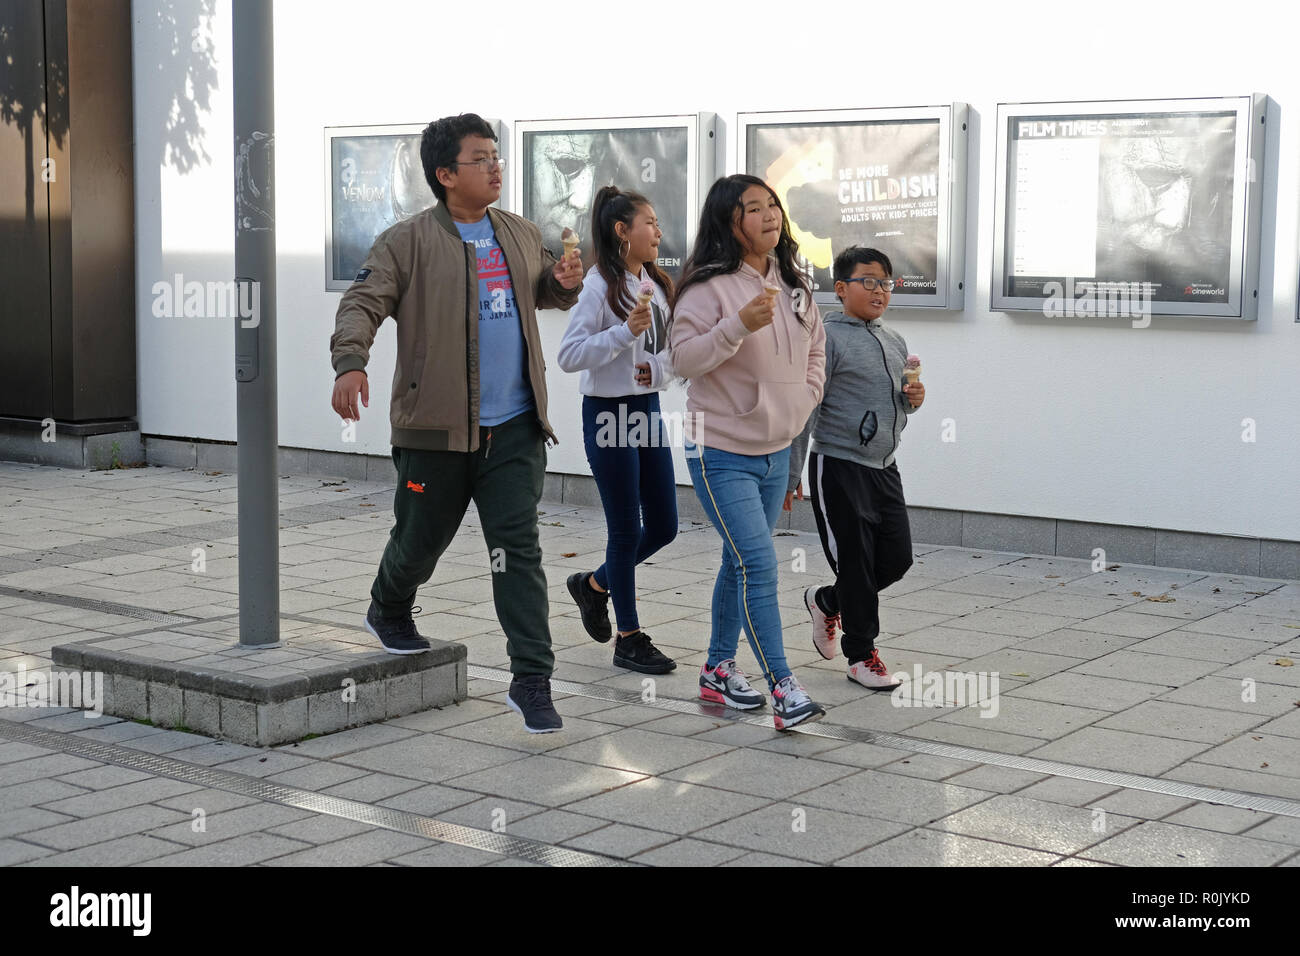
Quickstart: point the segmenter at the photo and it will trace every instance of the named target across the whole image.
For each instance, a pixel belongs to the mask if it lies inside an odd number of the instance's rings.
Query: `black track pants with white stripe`
[[[901,480],[896,463],[880,470],[815,452],[810,455],[809,472],[813,510],[824,551],[836,578],[833,603],[841,613],[842,648],[850,664],[870,658],[880,629],[878,592],[901,579],[913,562],[910,529]]]

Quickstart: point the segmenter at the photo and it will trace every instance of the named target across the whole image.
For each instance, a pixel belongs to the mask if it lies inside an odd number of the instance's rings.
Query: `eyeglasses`
[[[505,159],[498,157],[484,158],[471,161],[453,161],[449,166],[472,166],[477,167],[484,172],[490,172],[498,168],[503,168],[506,164]]]
[[[847,283],[851,283],[858,282],[862,284],[864,290],[870,292],[880,288],[888,292],[892,292],[896,284],[894,279],[878,279],[874,277],[859,277],[842,280]]]

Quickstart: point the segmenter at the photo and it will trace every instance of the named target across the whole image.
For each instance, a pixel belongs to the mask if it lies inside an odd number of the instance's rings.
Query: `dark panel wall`
[[[44,113],[48,135],[34,139],[37,186],[45,193],[45,226],[28,222],[12,244],[27,247],[19,255],[39,265],[40,230],[45,229],[45,279],[38,268],[19,273],[0,260],[0,280],[5,288],[31,286],[34,291],[6,304],[1,332],[7,340],[12,326],[22,342],[23,387],[0,377],[0,414],[73,422],[134,417],[136,410],[133,148],[130,0],[0,0],[4,20],[43,19],[43,28],[23,50],[44,50]],[[41,183],[40,168],[47,149],[53,164],[51,182]],[[5,200],[12,191],[9,156],[5,151]]]
[[[48,187],[42,180],[42,161],[46,156],[46,133],[42,120],[46,115],[46,67],[43,5],[29,0],[0,0],[0,291],[0,415],[41,418],[52,413],[51,330]]]

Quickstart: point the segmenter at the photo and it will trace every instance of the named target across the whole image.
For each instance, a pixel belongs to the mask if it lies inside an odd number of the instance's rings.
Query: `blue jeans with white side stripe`
[[[769,455],[745,456],[687,442],[686,451],[687,465],[698,498],[723,541],[722,560],[713,592],[711,634],[707,663],[710,668],[735,656],[742,627],[770,688],[791,673],[785,658],[777,594],[778,564],[772,535],[781,512],[788,473],[789,447]]]

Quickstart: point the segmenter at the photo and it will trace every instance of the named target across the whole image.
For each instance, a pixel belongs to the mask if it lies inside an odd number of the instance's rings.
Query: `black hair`
[[[852,275],[857,265],[879,264],[887,277],[893,277],[892,265],[887,255],[877,249],[854,245],[841,251],[834,261],[833,268],[833,282],[847,281]]]
[[[674,302],[678,300],[687,288],[715,277],[736,272],[742,264],[744,251],[731,230],[743,214],[742,196],[751,187],[760,186],[771,194],[782,214],[781,236],[775,250],[778,269],[782,278],[790,287],[804,290],[804,302],[812,303],[812,292],[807,277],[797,265],[798,246],[789,229],[789,221],[778,196],[762,179],[746,174],[735,174],[718,179],[710,188],[705,199],[693,247],[684,267]],[[800,314],[797,319],[804,328],[808,327],[804,315]]]
[[[624,320],[635,303],[626,285],[624,274],[627,270],[626,261],[620,253],[621,243],[615,230],[615,224],[621,222],[630,228],[639,209],[652,205],[644,195],[610,185],[600,188],[593,202],[591,235],[597,270],[607,284],[606,302],[619,319]],[[644,267],[649,278],[661,287],[671,302],[673,293],[672,280],[652,261],[646,261]]]
[[[497,137],[491,126],[476,113],[465,113],[454,116],[444,117],[429,124],[423,131],[420,148],[420,155],[426,179],[439,202],[446,202],[446,188],[437,180],[436,171],[440,168],[451,167],[456,161],[463,139],[468,136],[479,136],[496,141]]]

